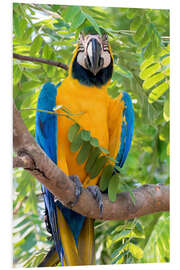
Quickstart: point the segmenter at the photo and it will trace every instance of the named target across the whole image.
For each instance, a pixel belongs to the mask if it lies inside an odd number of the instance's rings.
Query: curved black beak
[[[96,38],[92,38],[89,42],[87,46],[87,48],[86,53],[87,53],[85,61],[86,66],[90,72],[91,71],[95,76],[102,67],[102,63],[103,64],[101,60],[101,45]]]

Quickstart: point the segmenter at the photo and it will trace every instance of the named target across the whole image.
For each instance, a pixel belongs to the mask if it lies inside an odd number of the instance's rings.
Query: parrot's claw
[[[73,202],[71,202],[71,207],[73,207],[79,200],[82,190],[82,185],[80,180],[78,176],[77,175],[73,175],[71,176],[70,177],[70,178],[73,182],[75,185],[75,194],[76,200]]]
[[[97,201],[99,208],[100,212],[100,216],[102,216],[103,210],[103,206],[102,195],[100,190],[98,186],[94,185],[91,185],[87,187],[88,191],[92,194],[93,198]]]

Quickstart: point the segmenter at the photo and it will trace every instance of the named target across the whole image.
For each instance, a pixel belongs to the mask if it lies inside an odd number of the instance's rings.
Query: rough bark
[[[83,189],[78,203],[73,208],[71,203],[75,201],[74,189],[74,185],[67,175],[52,162],[44,152],[36,143],[34,139],[28,131],[15,105],[14,104],[13,113],[13,137],[14,151],[18,154],[14,159],[14,167],[22,167],[29,171],[32,175],[36,177],[38,181],[47,187],[64,205],[85,216],[96,219],[111,220],[124,220],[133,218],[156,212],[165,211],[169,211],[169,187],[164,185],[144,185],[132,190],[135,200],[135,205],[133,202],[128,192],[123,192],[117,195],[117,199],[114,203],[108,200],[107,194],[102,194],[103,202],[103,215],[100,216],[97,204],[87,189]]]

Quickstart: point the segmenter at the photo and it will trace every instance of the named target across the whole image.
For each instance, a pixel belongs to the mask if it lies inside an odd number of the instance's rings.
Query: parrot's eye
[[[103,50],[106,51],[110,52],[109,51],[109,49],[108,45],[104,44],[103,46]]]
[[[82,43],[79,43],[78,50],[78,52],[84,52],[85,48],[84,50],[84,47]]]
[[[104,34],[102,37],[102,46],[104,51],[109,51],[108,41],[108,37],[107,34]]]

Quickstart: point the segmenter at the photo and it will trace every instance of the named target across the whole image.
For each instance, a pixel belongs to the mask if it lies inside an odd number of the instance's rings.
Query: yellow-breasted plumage
[[[58,88],[56,101],[57,105],[63,105],[69,108],[72,113],[81,115],[75,117],[75,120],[85,129],[89,130],[92,136],[98,138],[99,144],[109,150],[110,154],[115,159],[119,151],[122,120],[122,115],[124,108],[124,101],[121,99],[122,95],[114,99],[109,96],[107,91],[107,87],[111,81],[109,81],[100,88],[93,86],[87,86],[82,84],[76,79],[72,78],[72,64],[77,52],[77,47],[76,49],[69,68],[69,74],[67,78],[63,80],[62,84]],[[58,166],[68,175],[78,175],[84,187],[98,183],[98,177],[90,180],[84,168],[84,164],[79,165],[76,160],[77,153],[72,153],[70,150],[70,143],[67,138],[68,131],[73,122],[65,117],[59,117],[58,120],[57,130],[58,142],[57,146]]]

